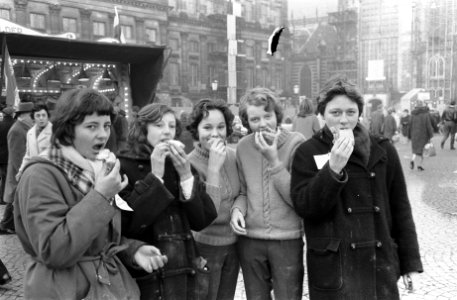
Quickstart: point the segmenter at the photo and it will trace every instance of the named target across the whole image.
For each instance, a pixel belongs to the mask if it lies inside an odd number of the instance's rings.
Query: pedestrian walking
[[[126,236],[141,240],[156,246],[168,259],[167,264],[159,271],[149,274],[135,268],[129,268],[130,273],[135,277],[141,292],[141,299],[164,299],[177,300],[194,299],[196,293],[201,293],[197,299],[205,299],[208,289],[209,271],[204,259],[197,254],[191,230],[199,231],[208,226],[217,216],[216,209],[197,173],[192,168],[182,143],[176,140],[181,132],[180,124],[171,108],[163,104],[148,104],[139,111],[128,138],[129,148],[119,154],[122,173],[127,175],[130,183],[120,194],[129,204],[133,211],[123,213],[122,229]],[[206,290],[202,288],[206,282]]]
[[[403,138],[407,139],[410,125],[410,119],[411,117],[408,109],[404,109],[402,115],[400,119],[400,127],[401,133]]]
[[[395,109],[394,108],[391,108],[387,109],[387,116],[385,117],[384,126],[384,130],[383,135],[393,143],[393,138],[397,132],[397,124],[395,119],[393,115],[395,113]]]
[[[23,102],[19,104],[14,116],[17,120],[10,129],[7,135],[8,151],[8,163],[5,188],[3,200],[6,204],[3,216],[0,222],[0,234],[13,234],[15,231],[13,202],[18,182],[17,182],[16,177],[26,151],[26,138],[28,130],[33,126],[33,122],[31,115],[34,105],[30,102]]]
[[[14,113],[14,108],[10,107],[7,107],[2,110],[3,114],[3,119],[0,123],[0,178],[1,182],[0,191],[0,204],[7,204],[3,201],[5,188],[7,171],[8,161],[8,147],[7,136],[8,132],[14,123],[13,115]]]
[[[230,228],[230,211],[235,198],[239,195],[240,186],[236,161],[235,149],[226,146],[228,137],[233,133],[232,125],[234,116],[225,101],[219,100],[202,99],[194,106],[190,118],[189,131],[197,142],[195,148],[189,155],[189,159],[206,185],[206,191],[213,201],[217,211],[217,219],[202,231],[194,233],[199,252],[208,260],[208,266],[211,273],[207,300],[229,300],[234,298],[240,266],[235,244],[238,238]]]
[[[441,116],[441,120],[443,131],[443,136],[440,145],[442,150],[444,147],[445,143],[450,135],[450,148],[451,150],[455,150],[454,144],[455,140],[456,129],[457,113],[455,109],[455,101],[451,101],[449,106],[447,107],[446,107]]]
[[[121,236],[120,228],[121,224],[120,206],[122,201],[113,198],[128,182],[126,177],[122,178],[119,172],[120,164],[113,154],[108,155],[112,159],[102,160],[99,156],[109,136],[111,122],[115,116],[111,102],[102,94],[97,91],[84,88],[69,91],[61,95],[53,117],[54,128],[50,148],[41,155],[33,157],[25,167],[18,186],[15,201],[15,220],[18,237],[25,251],[31,258],[24,275],[24,299],[139,299],[139,291],[137,285],[122,263],[150,271],[162,267],[165,259],[156,248],[139,241],[129,240]]]
[[[32,119],[36,124],[27,132],[26,141],[26,151],[17,175],[15,176],[18,181],[26,164],[30,161],[31,157],[38,155],[50,147],[52,131],[52,123],[49,121],[50,115],[48,108],[45,104],[35,104],[34,108],[31,115]]]
[[[410,164],[410,168],[413,170],[416,164],[419,171],[424,171],[423,164],[424,157],[423,156],[424,146],[429,143],[433,135],[433,130],[431,118],[428,107],[424,105],[423,101],[418,100],[414,109],[411,113],[411,120],[408,137],[411,141],[412,153]],[[419,162],[415,159],[419,156]]]
[[[306,236],[308,281],[310,299],[400,299],[397,283],[401,275],[410,283],[415,272],[422,272],[422,267],[417,238],[405,181],[399,157],[394,147],[386,138],[372,135],[358,120],[363,110],[364,100],[360,92],[344,78],[335,77],[328,81],[317,108],[326,121],[326,126],[297,149],[292,165],[291,196],[296,212],[303,218]]]
[[[306,98],[300,102],[299,111],[293,123],[292,131],[296,131],[300,133],[307,139],[311,138],[321,128],[317,116],[316,117],[314,106],[310,98]]]
[[[276,299],[301,299],[304,272],[303,261],[303,229],[301,219],[294,211],[290,197],[290,165],[296,148],[304,141],[304,137],[299,132],[290,132],[280,127],[283,116],[283,112],[275,94],[267,88],[255,88],[247,91],[241,100],[240,116],[244,126],[248,128],[250,134],[239,141],[236,151],[237,163],[241,185],[240,194],[236,199],[232,208],[231,219],[231,227],[238,236],[237,247],[245,285],[246,294],[248,299],[271,299],[271,290]]]
[[[372,113],[371,117],[370,128],[370,133],[374,135],[376,135],[383,136],[384,130],[384,124],[385,118],[383,113],[383,109],[382,105],[379,105],[376,110]]]

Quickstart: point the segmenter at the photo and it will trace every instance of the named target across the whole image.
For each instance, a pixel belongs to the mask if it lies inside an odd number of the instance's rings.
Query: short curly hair
[[[251,133],[252,131],[249,125],[247,111],[247,105],[264,106],[265,111],[269,112],[274,111],[276,116],[278,126],[282,123],[283,115],[283,111],[282,107],[278,104],[277,96],[270,90],[266,88],[254,88],[249,90],[244,94],[240,100],[241,105],[240,106],[239,115],[243,126],[248,129],[248,132]]]
[[[317,108],[319,113],[323,116],[325,111],[326,105],[331,101],[337,96],[342,95],[346,96],[350,99],[357,104],[359,111],[359,116],[362,114],[364,105],[364,100],[362,95],[355,85],[346,78],[348,77],[337,75],[328,80],[324,87],[319,94],[318,99],[317,97],[318,104]]]
[[[147,128],[148,124],[155,123],[161,120],[166,113],[171,113],[175,116],[176,122],[176,130],[175,139],[179,138],[182,129],[181,127],[181,123],[177,117],[176,119],[176,113],[172,108],[165,104],[156,103],[152,103],[145,106],[139,110],[137,117],[133,122],[131,129],[129,130],[128,141],[129,147],[136,153],[140,153],[140,149],[143,143],[147,143]]]
[[[203,119],[209,115],[209,111],[214,110],[219,110],[223,115],[226,125],[226,136],[229,137],[233,132],[233,127],[234,115],[224,100],[201,99],[198,103],[194,105],[190,117],[190,122],[186,129],[192,134],[193,139],[197,141],[199,140],[198,130],[198,126]]]
[[[116,115],[114,108],[110,100],[103,94],[96,90],[87,88],[82,89],[73,89],[66,92],[61,95],[58,101],[51,121],[53,124],[51,142],[54,146],[58,146],[59,143],[64,146],[68,146],[72,145],[75,137],[75,126],[81,124],[84,120],[86,116],[96,113],[101,116],[108,115],[112,123]]]

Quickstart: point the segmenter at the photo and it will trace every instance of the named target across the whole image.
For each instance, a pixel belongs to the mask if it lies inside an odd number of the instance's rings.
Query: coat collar
[[[370,148],[370,156],[368,161],[368,165],[365,165],[362,160],[354,156],[351,156],[350,161],[353,163],[358,165],[367,171],[372,169],[375,165],[381,161],[387,161],[387,153],[381,145],[382,143],[389,142],[387,138],[381,137],[375,137],[370,134],[370,139],[371,143]],[[314,138],[318,139],[327,146],[330,152],[332,145],[332,139],[329,135],[325,133],[324,128],[323,128],[315,134]]]

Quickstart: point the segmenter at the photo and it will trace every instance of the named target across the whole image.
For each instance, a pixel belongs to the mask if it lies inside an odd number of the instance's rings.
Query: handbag
[[[424,146],[424,150],[423,153],[424,157],[431,157],[436,156],[436,150],[433,143],[431,141]]]
[[[0,259],[0,285],[6,284],[12,280],[11,276],[8,271],[6,267]]]

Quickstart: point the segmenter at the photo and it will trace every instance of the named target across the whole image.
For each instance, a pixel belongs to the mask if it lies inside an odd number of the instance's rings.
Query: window
[[[190,41],[189,46],[189,51],[192,52],[198,53],[199,51],[199,45],[197,41]]]
[[[171,38],[169,42],[170,42],[170,46],[173,51],[178,51],[179,49],[179,40],[175,38]]]
[[[130,25],[121,25],[121,29],[123,34],[126,39],[131,39],[135,38],[133,36],[133,27]]]
[[[198,73],[198,65],[196,64],[190,64],[190,68],[191,82],[191,86],[193,87],[197,87],[199,82]]]
[[[249,45],[246,45],[246,57],[251,58],[255,57],[254,56],[254,51],[253,46]]]
[[[246,71],[246,88],[253,88],[254,86],[254,72],[253,68],[247,68]]]
[[[96,36],[105,36],[105,23],[103,22],[94,21],[93,24],[93,35]]]
[[[8,9],[0,8],[0,18],[7,19],[5,20],[10,20],[10,10]]]
[[[179,67],[178,63],[170,63],[170,85],[179,85]]]
[[[213,81],[218,79],[217,77],[216,68],[214,66],[210,66],[209,69],[209,79],[210,85]]]
[[[246,21],[251,22],[253,18],[252,15],[252,5],[250,3],[246,3],[244,6],[243,13],[244,11],[244,16]]]
[[[215,51],[215,43],[211,42],[207,44],[208,52],[209,53],[211,53]]]
[[[147,28],[145,29],[146,39],[149,43],[150,42],[156,43],[157,41],[157,29]]]
[[[77,31],[77,20],[74,18],[63,17],[62,21],[63,29],[64,32],[71,32],[76,33]]]
[[[45,29],[45,15],[42,14],[30,13],[30,25],[32,28],[39,29]]]

